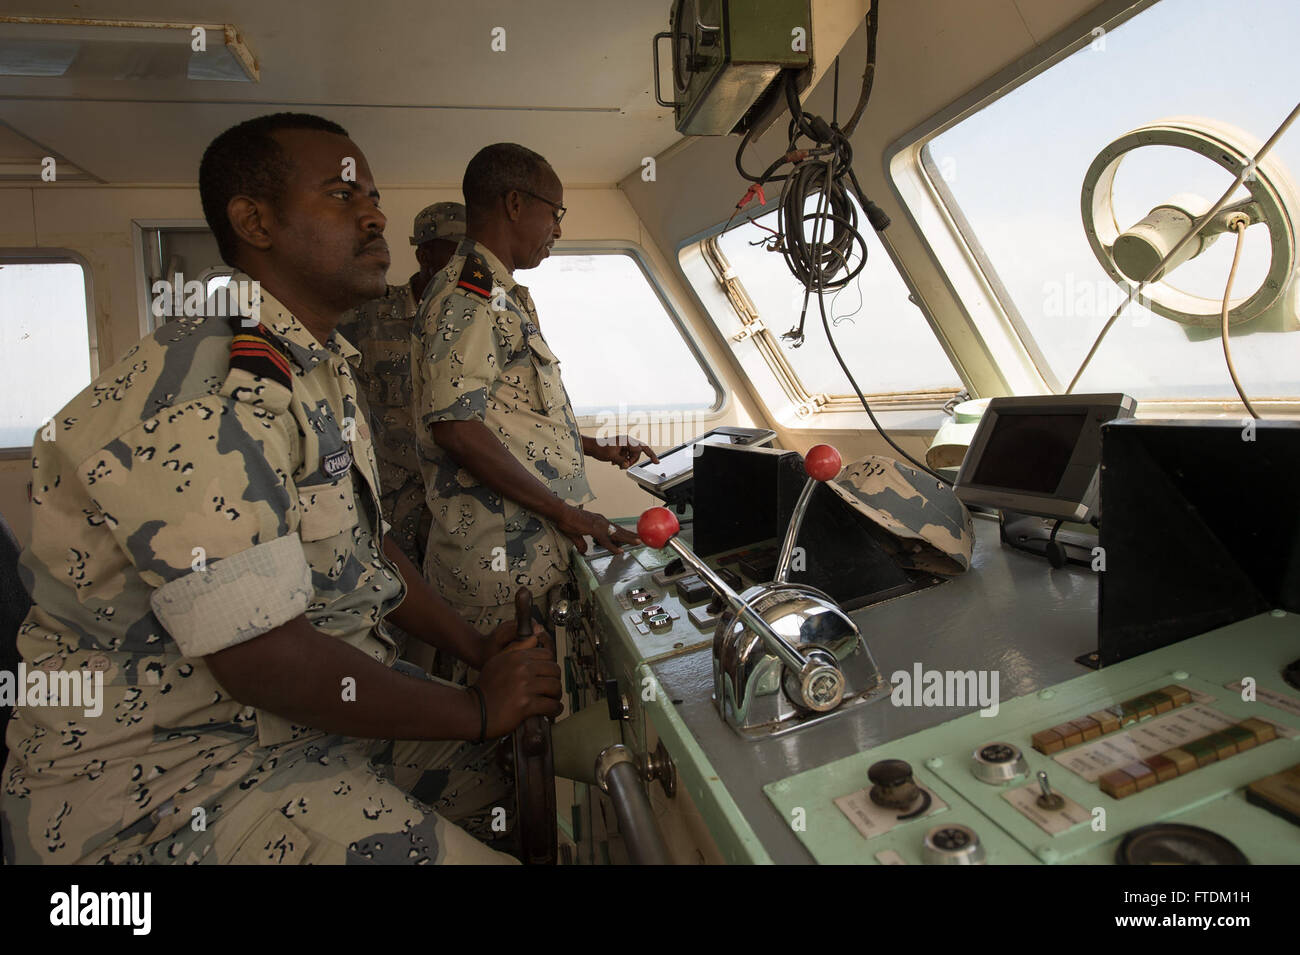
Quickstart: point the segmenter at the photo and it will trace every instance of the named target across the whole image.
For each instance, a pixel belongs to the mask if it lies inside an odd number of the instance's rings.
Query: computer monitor
[[[993,399],[985,411],[959,471],[955,488],[958,497],[966,504],[1082,523],[1092,520],[1098,508],[1101,425],[1113,419],[1133,417],[1137,405],[1133,397],[1117,394],[1011,397]]]

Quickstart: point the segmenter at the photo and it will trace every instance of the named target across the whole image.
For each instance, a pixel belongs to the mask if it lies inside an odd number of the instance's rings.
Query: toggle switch
[[[1037,777],[1041,792],[1036,801],[1039,808],[1049,811],[1058,811],[1064,808],[1065,802],[1062,796],[1052,791],[1046,771],[1038,771]]]

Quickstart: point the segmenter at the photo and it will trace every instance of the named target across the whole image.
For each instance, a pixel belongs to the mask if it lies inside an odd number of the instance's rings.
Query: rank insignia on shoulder
[[[275,343],[269,331],[260,322],[253,328],[244,327],[242,317],[232,316],[231,323],[235,333],[230,346],[230,366],[232,370],[238,368],[258,376],[272,380],[292,390],[292,372],[287,358]]]
[[[469,253],[467,257],[456,286],[485,299],[492,297],[490,291],[492,280],[491,271],[484,260],[474,253]]]

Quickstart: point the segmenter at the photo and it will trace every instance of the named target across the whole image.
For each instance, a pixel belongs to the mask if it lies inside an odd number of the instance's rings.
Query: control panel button
[[[978,748],[973,752],[971,769],[974,776],[981,781],[993,785],[1001,785],[1027,773],[1028,766],[1021,750],[1014,745],[1002,742],[991,742]]]
[[[682,601],[688,604],[698,603],[710,597],[714,591],[697,575],[692,575],[677,581],[675,585],[676,594]]]
[[[969,827],[961,824],[949,823],[930,830],[924,838],[922,850],[924,864],[949,864],[962,865],[983,864],[985,860],[985,853],[977,833]]]
[[[913,806],[922,794],[914,781],[912,767],[905,760],[887,759],[872,764],[868,771],[868,778],[873,784],[869,794],[872,802],[883,807],[903,811]]]

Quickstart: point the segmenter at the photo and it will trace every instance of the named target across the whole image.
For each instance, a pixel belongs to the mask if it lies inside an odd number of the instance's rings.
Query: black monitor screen
[[[1075,413],[1051,414],[1021,414],[1000,412],[970,484],[1050,495],[1056,492],[1064,475],[1087,417],[1086,411]]]

